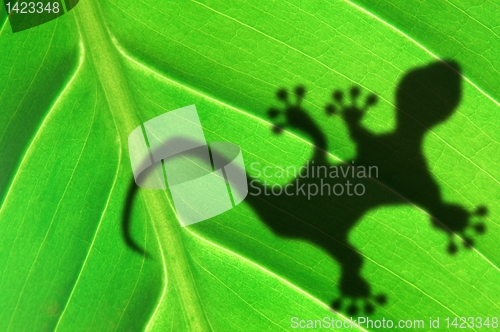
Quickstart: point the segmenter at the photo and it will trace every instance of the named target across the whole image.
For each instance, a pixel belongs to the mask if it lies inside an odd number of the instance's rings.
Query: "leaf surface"
[[[391,5],[366,1],[302,2],[149,1],[85,0],[63,17],[38,27],[13,35],[4,18],[0,34],[1,63],[0,114],[0,291],[0,329],[8,331],[52,330],[267,331],[290,330],[291,318],[320,319],[327,316],[346,321],[348,314],[328,310],[331,300],[338,295],[340,267],[326,252],[308,242],[279,236],[271,231],[246,202],[219,216],[186,228],[180,228],[168,192],[139,190],[131,208],[132,236],[152,255],[150,259],[129,250],[122,237],[121,224],[132,177],[127,146],[128,133],[147,120],[185,105],[196,104],[208,141],[229,141],[240,145],[248,171],[253,162],[271,166],[302,165],[314,152],[311,138],[291,129],[280,136],[273,135],[267,109],[281,106],[275,99],[276,89],[304,84],[308,91],[303,105],[326,134],[331,162],[352,161],[357,152],[341,117],[325,117],[324,108],[334,89],[345,90],[354,85],[379,95],[379,103],[362,122],[376,135],[394,130],[396,86],[407,71],[440,59],[454,59],[463,67],[463,99],[451,119],[427,132],[423,149],[428,165],[445,201],[459,204],[471,210],[480,205],[488,206],[486,234],[474,237],[475,246],[452,257],[445,251],[447,236],[431,226],[429,215],[414,204],[381,207],[367,212],[348,236],[366,262],[361,272],[376,293],[388,294],[388,304],[377,308],[372,319],[424,319],[427,324],[429,317],[492,317],[500,315],[499,227],[500,157],[498,49],[498,7],[492,3],[472,4],[466,1]],[[314,202],[301,208],[322,211]]]

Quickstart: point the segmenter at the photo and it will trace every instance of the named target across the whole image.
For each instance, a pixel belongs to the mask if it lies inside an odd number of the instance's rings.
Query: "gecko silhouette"
[[[309,197],[302,195],[274,194],[272,187],[246,173],[250,192],[245,201],[273,233],[281,237],[304,240],[326,251],[339,265],[341,270],[338,285],[340,297],[332,300],[331,306],[336,310],[344,310],[352,315],[361,310],[368,314],[373,313],[375,306],[385,304],[388,298],[383,294],[374,294],[367,280],[362,276],[363,256],[349,241],[349,234],[366,213],[380,207],[394,205],[411,204],[427,212],[433,227],[448,234],[449,241],[446,249],[452,255],[459,249],[453,236],[457,235],[467,249],[473,245],[472,239],[465,234],[471,228],[478,233],[485,233],[485,223],[471,223],[472,216],[485,216],[488,210],[482,206],[471,212],[461,206],[443,201],[439,187],[429,170],[423,151],[423,141],[426,134],[435,126],[443,122],[452,115],[461,98],[461,77],[458,65],[453,62],[437,62],[412,70],[403,77],[396,91],[396,127],[392,132],[378,135],[372,133],[361,125],[362,116],[377,103],[377,98],[373,93],[361,99],[361,91],[356,87],[350,89],[348,100],[341,91],[334,91],[331,102],[324,108],[327,116],[340,115],[348,128],[350,137],[356,146],[356,156],[350,165],[356,165],[355,172],[340,180],[364,185],[363,195],[345,192],[340,195],[316,195]],[[305,176],[305,171],[312,175],[313,167],[317,173],[321,166],[343,166],[328,161],[328,141],[321,129],[302,106],[306,90],[300,86],[294,89],[294,99],[284,88],[277,91],[277,98],[285,104],[282,110],[274,108],[269,110],[269,116],[277,123],[272,129],[277,135],[287,128],[309,137],[313,147],[312,158],[301,168],[303,172],[283,186],[290,193],[298,193],[300,188],[332,186],[339,183],[339,179],[319,176]],[[130,189],[122,225],[127,246],[137,251],[142,251],[129,235],[130,205],[137,189],[133,184]],[[362,166],[366,167],[376,165],[378,170],[376,177],[357,177]]]

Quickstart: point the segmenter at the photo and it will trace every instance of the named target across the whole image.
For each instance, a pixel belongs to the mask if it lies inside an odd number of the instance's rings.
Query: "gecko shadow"
[[[341,91],[334,91],[331,102],[324,108],[327,116],[339,115],[343,119],[356,146],[356,159],[350,164],[332,164],[328,159],[328,141],[321,129],[301,105],[306,92],[302,86],[294,89],[294,101],[285,89],[278,90],[277,97],[285,105],[282,110],[274,108],[269,110],[269,116],[277,123],[272,129],[277,135],[286,128],[309,137],[313,145],[312,156],[297,175],[279,190],[248,174],[249,194],[245,201],[273,233],[281,237],[305,240],[327,252],[339,265],[341,270],[338,285],[340,297],[332,301],[332,308],[347,311],[351,316],[361,311],[372,314],[376,305],[384,305],[387,300],[384,294],[374,294],[367,280],[362,276],[363,256],[349,241],[349,234],[367,212],[383,206],[411,204],[427,212],[432,226],[448,235],[447,251],[451,254],[457,253],[459,247],[456,242],[462,242],[467,249],[474,245],[469,235],[470,229],[478,233],[485,233],[485,224],[471,222],[474,216],[486,216],[486,207],[478,207],[473,213],[461,206],[443,201],[440,188],[432,176],[423,152],[423,137],[435,126],[447,120],[453,113],[461,98],[461,78],[458,65],[453,62],[438,62],[409,71],[398,85],[396,96],[396,127],[391,133],[375,135],[361,125],[362,116],[376,104],[377,97],[373,94],[361,99],[361,91],[355,87],[350,89],[348,99]],[[137,190],[133,184],[129,190],[122,226],[126,242],[130,248],[143,253],[142,249],[134,242],[129,233],[131,203]],[[339,177],[331,176],[332,167],[340,168]],[[369,175],[366,170],[375,165],[377,173]],[[315,190],[315,195],[307,195],[311,190]]]

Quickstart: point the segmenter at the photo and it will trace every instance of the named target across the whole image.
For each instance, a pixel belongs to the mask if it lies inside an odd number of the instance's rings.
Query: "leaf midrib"
[[[96,1],[89,0],[80,3],[75,13],[77,23],[89,52],[96,75],[100,81],[121,141],[126,143],[128,135],[140,122],[140,117],[132,100],[121,65],[121,60],[113,47],[106,24],[99,5]],[[189,324],[199,331],[211,330],[204,314],[197,304],[193,303],[183,308],[187,311],[187,316],[192,318]],[[193,300],[199,299],[196,294],[191,294],[197,290],[194,282],[188,278],[177,280],[181,285],[178,290],[181,297]],[[185,252],[180,239],[176,238],[176,234],[164,234],[162,244],[167,246],[170,252],[175,252],[182,256]],[[190,274],[190,268],[185,259],[184,266],[175,265],[172,270],[186,270]],[[179,247],[172,251],[172,243],[180,243]],[[148,201],[154,205],[160,204],[153,196],[153,201]],[[180,226],[175,224],[168,222],[171,227]],[[122,145],[120,149],[126,149]],[[154,224],[156,218],[152,218]]]

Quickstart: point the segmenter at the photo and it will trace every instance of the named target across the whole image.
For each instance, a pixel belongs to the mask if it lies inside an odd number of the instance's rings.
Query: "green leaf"
[[[474,247],[451,256],[446,250],[448,235],[432,225],[427,209],[412,201],[402,205],[383,205],[364,212],[347,236],[364,261],[360,274],[370,285],[373,294],[387,294],[387,305],[377,305],[370,319],[424,319],[440,317],[442,330],[445,317],[498,317],[500,313],[500,259],[498,255],[500,164],[498,29],[498,6],[490,2],[403,3],[395,5],[369,1],[307,2],[142,1],[86,0],[62,17],[21,33],[11,33],[5,9],[1,7],[0,170],[0,331],[41,330],[74,331],[104,330],[243,331],[291,330],[292,318],[321,319],[328,317],[348,321],[350,315],[343,309],[333,313],[328,307],[340,295],[341,264],[316,243],[275,234],[252,204],[252,197],[224,214],[192,226],[181,229],[167,191],[136,190],[130,211],[132,237],[150,254],[150,258],[132,251],[124,241],[121,227],[133,185],[127,143],[131,130],[162,113],[195,103],[208,141],[227,141],[240,145],[249,175],[256,176],[250,165],[299,167],[313,156],[315,139],[296,129],[286,127],[283,135],[274,135],[267,111],[282,106],[275,98],[277,89],[305,85],[307,92],[303,105],[327,139],[329,163],[352,161],[358,152],[342,116],[327,117],[324,111],[334,89],[347,90],[354,85],[377,94],[379,103],[368,112],[362,123],[374,136],[394,131],[397,86],[407,72],[442,59],[456,60],[462,68],[462,100],[450,119],[427,131],[422,149],[432,180],[439,188],[443,201],[470,211],[483,204],[489,211],[482,219],[487,225],[486,234],[474,236]],[[314,200],[284,211],[268,209],[282,218],[331,218],[333,224],[348,215],[347,211],[325,216],[326,206]],[[334,231],[326,235],[332,242],[341,239]],[[373,186],[387,195],[384,182]],[[284,185],[290,178],[274,180]]]

